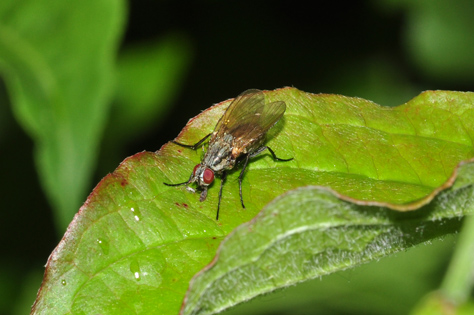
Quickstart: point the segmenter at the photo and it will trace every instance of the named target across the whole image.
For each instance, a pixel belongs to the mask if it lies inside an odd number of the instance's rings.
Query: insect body
[[[242,170],[239,176],[239,190],[242,207],[245,208],[242,196],[242,181],[245,170],[250,158],[254,157],[267,149],[276,161],[289,161],[293,159],[279,159],[270,147],[263,145],[266,133],[283,115],[286,109],[286,104],[282,101],[275,102],[266,104],[263,91],[252,89],[244,92],[234,99],[218,122],[213,133],[207,135],[194,145],[188,145],[173,141],[174,143],[184,147],[195,149],[201,145],[210,135],[211,136],[207,150],[200,164],[196,165],[190,177],[186,182],[175,184],[163,183],[169,186],[187,185],[196,182],[202,191],[200,197],[200,202],[206,199],[208,186],[213,182],[216,174],[222,177],[216,219],[218,220],[223,185],[226,178],[226,171],[233,169],[238,162],[243,162]]]

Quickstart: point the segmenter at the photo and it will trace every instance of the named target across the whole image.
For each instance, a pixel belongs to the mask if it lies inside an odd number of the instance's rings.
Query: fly
[[[208,186],[213,182],[216,174],[221,177],[221,184],[219,193],[216,220],[218,219],[223,186],[227,175],[226,171],[233,169],[238,162],[243,162],[243,166],[239,176],[239,190],[242,207],[245,208],[242,195],[242,179],[249,160],[266,150],[270,152],[275,161],[289,161],[294,158],[284,159],[278,158],[270,147],[263,145],[267,131],[280,120],[286,109],[285,102],[279,101],[266,104],[264,94],[261,90],[251,89],[245,91],[234,99],[218,122],[213,132],[209,134],[193,145],[182,144],[176,141],[171,141],[175,144],[195,150],[210,136],[208,148],[200,164],[196,165],[189,179],[185,182],[174,184],[163,183],[168,186],[188,185],[195,182],[202,191],[199,198],[201,202],[206,199]]]

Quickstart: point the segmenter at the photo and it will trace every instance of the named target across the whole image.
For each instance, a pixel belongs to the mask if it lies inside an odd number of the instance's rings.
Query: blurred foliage
[[[407,56],[416,68],[424,76],[437,79],[448,84],[452,81],[468,85],[473,83],[474,77],[474,40],[474,20],[472,16],[474,9],[474,2],[467,0],[423,0],[419,1],[403,0],[385,0],[378,1],[378,5],[383,6],[387,11],[402,10],[404,14],[405,24],[402,31],[404,46]]]
[[[35,141],[35,161],[43,188],[55,212],[54,216],[58,231],[63,231],[83,201],[93,173],[97,150],[110,105],[110,97],[113,85],[114,63],[118,40],[120,36],[123,23],[123,3],[117,0],[83,1],[72,4],[58,0],[25,1],[20,2],[5,1],[0,8],[0,68],[6,83],[11,101],[12,109],[18,121]],[[100,10],[105,5],[109,10]]]
[[[119,54],[117,66],[117,79],[115,99],[110,112],[109,122],[104,137],[100,169],[105,173],[116,167],[123,159],[123,146],[144,133],[149,131],[162,122],[170,106],[179,92],[183,80],[192,58],[192,48],[187,37],[174,33],[149,43],[141,43],[129,46]]]
[[[95,176],[100,177],[117,166],[117,162],[139,150],[153,150],[175,137],[186,121],[201,109],[252,87],[264,89],[292,85],[307,91],[343,94],[363,97],[384,105],[402,104],[425,89],[471,90],[474,83],[472,2],[468,0],[394,0],[349,2],[342,10],[339,3],[327,3],[316,11],[302,9],[306,4],[285,1],[228,3],[211,1],[182,3],[169,1],[129,1],[127,24],[121,49],[111,42],[124,31],[123,21],[108,27],[104,20],[93,22],[93,17],[115,14],[106,6],[120,1],[69,2],[49,0],[0,0],[0,64],[3,80],[0,90],[0,155],[3,213],[0,238],[8,242],[1,257],[9,264],[2,264],[0,314],[12,314],[15,303],[34,299],[19,296],[37,290],[39,284],[27,279],[33,268],[40,271],[71,216],[98,180],[91,180],[95,164],[101,166]],[[61,159],[53,159],[49,166],[33,161],[33,145],[38,160],[40,149],[53,140],[61,144]],[[446,251],[435,251],[412,258],[412,264],[420,260],[438,260],[438,267],[427,270],[431,279],[442,280]],[[336,312],[343,300],[351,313],[357,313],[358,301],[344,296],[337,300],[315,301]],[[91,74],[100,59],[109,69],[96,70],[108,72],[107,86],[100,88],[94,75],[84,76],[88,69]],[[426,293],[426,287],[393,287],[394,300],[401,300],[401,293],[416,297]],[[67,195],[66,184],[51,178],[63,176],[74,174],[74,196],[61,202],[51,201]],[[25,99],[28,93],[46,102],[25,112],[18,107],[18,100]],[[83,107],[93,106],[92,110],[103,111],[96,116],[83,115]],[[62,130],[75,130],[70,135],[84,140],[78,142],[64,141],[68,135]],[[52,112],[44,113],[50,99],[58,100]],[[383,270],[376,287],[386,284],[383,277],[391,271]],[[108,53],[90,53],[108,44]],[[53,81],[60,88],[58,94],[50,94]],[[24,85],[14,73],[23,73],[27,80]],[[351,282],[343,278],[339,286],[341,290]],[[108,30],[108,39],[93,36]],[[51,113],[63,118],[59,121],[48,119]],[[47,205],[44,194],[48,195],[55,212]],[[48,66],[62,71],[44,71]],[[19,288],[30,284],[34,287],[29,290]],[[66,111],[73,103],[77,111]],[[405,268],[408,275],[412,265],[407,263]],[[407,304],[399,313],[412,307]],[[8,86],[8,97],[5,91],[4,82]],[[43,193],[39,187],[39,182],[43,182]],[[83,46],[84,41],[95,44]]]

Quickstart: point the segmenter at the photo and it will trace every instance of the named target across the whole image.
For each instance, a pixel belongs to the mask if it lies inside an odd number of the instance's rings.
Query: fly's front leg
[[[168,186],[177,186],[186,185],[191,183],[193,178],[193,174],[191,174],[190,178],[185,182],[175,184],[171,184],[163,182],[163,184],[167,185]]]
[[[174,140],[170,141],[172,142],[183,147],[192,148],[190,149],[196,150],[209,136],[213,133],[210,133],[193,145],[191,145],[183,144]]]

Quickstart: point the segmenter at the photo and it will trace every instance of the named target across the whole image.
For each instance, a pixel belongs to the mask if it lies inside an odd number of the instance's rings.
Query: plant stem
[[[468,298],[474,283],[474,216],[467,216],[465,220],[463,228],[459,237],[458,244],[447,272],[441,286],[441,290],[446,298],[458,305],[465,303]]]

